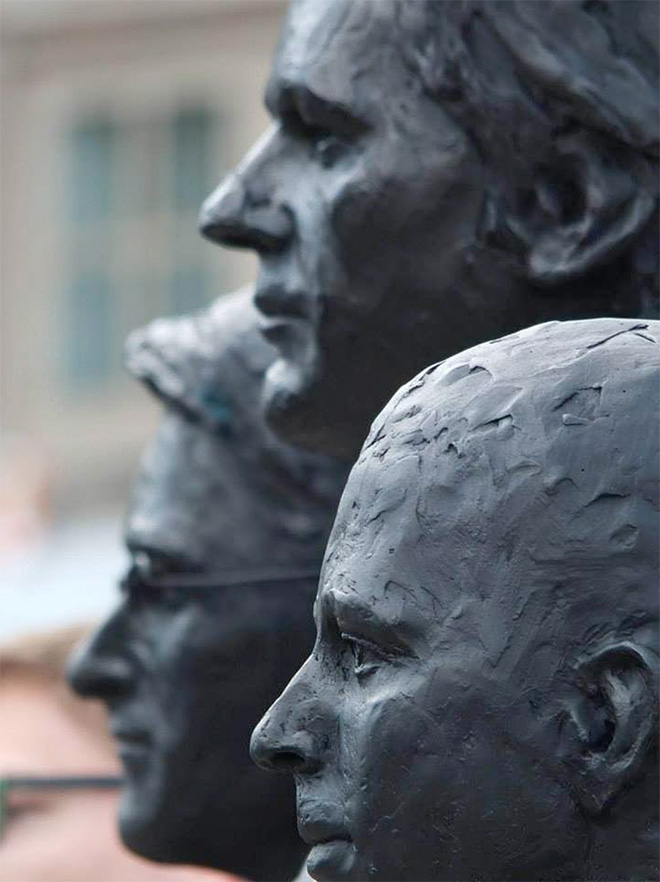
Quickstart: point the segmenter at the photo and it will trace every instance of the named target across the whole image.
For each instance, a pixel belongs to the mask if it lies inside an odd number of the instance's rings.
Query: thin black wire
[[[112,789],[122,786],[123,779],[119,776],[5,776],[0,779],[0,786],[9,789],[52,789],[56,790],[63,789]]]
[[[174,573],[152,578],[146,577],[132,569],[120,582],[121,589],[127,591],[144,589],[163,590],[210,590],[222,588],[286,582],[293,583],[313,579],[317,581],[320,575],[320,570],[318,564],[308,567],[292,568],[274,567],[194,573]]]
[[[86,789],[99,790],[118,789],[123,783],[122,778],[118,776],[6,776],[0,778],[0,838],[2,838],[8,823],[10,810],[8,803],[9,792],[13,790],[46,791],[65,791],[73,789]]]

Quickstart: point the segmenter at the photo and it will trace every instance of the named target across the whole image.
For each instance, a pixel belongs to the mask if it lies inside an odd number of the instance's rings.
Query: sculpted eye
[[[315,130],[312,138],[313,148],[316,155],[324,167],[330,167],[344,155],[348,148],[346,141],[331,132],[323,130]]]
[[[176,561],[165,556],[143,552],[134,553],[132,564],[120,584],[121,590],[131,601],[134,605],[154,607],[180,607],[188,598],[185,592],[181,590],[176,577],[180,575],[185,575],[185,570],[177,570]]]
[[[350,646],[354,661],[354,670],[357,676],[366,676],[376,671],[380,665],[390,660],[390,655],[369,641],[343,632],[341,632],[341,639]]]
[[[153,549],[148,551],[142,550],[133,553],[133,568],[145,582],[154,582],[160,579],[176,574],[189,572],[191,568],[190,563],[174,554]]]
[[[320,162],[323,167],[331,167],[349,148],[349,142],[337,132],[330,128],[305,120],[296,111],[292,111],[283,116],[283,122],[286,128],[297,137],[303,139],[309,146],[312,153]]]
[[[142,598],[149,590],[149,585],[145,578],[142,568],[137,565],[134,561],[120,582],[120,590],[127,596],[133,599]]]

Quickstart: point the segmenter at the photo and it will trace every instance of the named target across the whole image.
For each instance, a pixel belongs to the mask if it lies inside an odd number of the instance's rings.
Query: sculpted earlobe
[[[643,774],[645,764],[652,751],[657,749],[658,719],[657,660],[645,649],[628,642],[619,642],[592,655],[579,666],[579,691],[567,707],[568,737],[564,744],[564,762],[569,767],[574,795],[585,812],[598,816],[607,809],[615,799]]]

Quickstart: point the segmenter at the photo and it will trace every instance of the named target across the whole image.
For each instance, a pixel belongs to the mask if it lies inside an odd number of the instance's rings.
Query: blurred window
[[[184,105],[159,115],[136,117],[115,112],[93,113],[72,122],[66,142],[68,168],[66,225],[68,230],[68,250],[63,349],[66,384],[70,391],[97,391],[114,384],[121,375],[122,346],[128,332],[159,315],[185,312],[202,307],[223,282],[211,278],[212,251],[196,233],[196,219],[201,203],[210,190],[223,167],[216,114],[202,105]]]
[[[72,184],[70,190],[72,219],[78,223],[104,219],[110,215],[115,186],[116,129],[111,119],[89,119],[73,127],[71,138]]]
[[[116,336],[112,331],[116,317],[113,302],[112,282],[105,267],[100,266],[89,270],[79,270],[73,278],[70,290],[69,311],[71,318],[68,343],[64,350],[68,359],[68,370],[72,383],[78,386],[95,386],[104,381],[112,372],[114,354],[112,350]]]
[[[201,308],[208,299],[209,283],[208,274],[202,266],[181,266],[174,269],[171,279],[171,285],[169,311],[176,314],[190,311]]]
[[[172,163],[174,199],[177,209],[198,211],[201,202],[208,193],[208,186],[211,175],[210,162],[211,158],[212,120],[207,110],[199,109],[185,109],[176,114],[172,124]]]

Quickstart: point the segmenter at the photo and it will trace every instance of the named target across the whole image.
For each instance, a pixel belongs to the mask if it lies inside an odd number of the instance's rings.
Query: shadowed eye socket
[[[168,576],[186,573],[193,571],[197,572],[199,568],[191,566],[191,562],[173,554],[158,550],[145,550],[136,550],[133,555],[133,560],[131,571],[145,582],[153,582]]]
[[[174,588],[159,585],[157,578],[146,578],[139,569],[132,565],[120,583],[120,590],[125,594],[132,604],[137,604],[141,606],[145,604],[150,605],[156,604],[163,607],[167,606],[180,605],[185,598],[184,594]]]
[[[201,570],[199,565],[182,555],[164,550],[139,545],[129,540],[128,547],[131,557],[131,564],[120,584],[121,589],[133,598],[147,599],[157,594],[164,600],[164,592],[170,588],[174,588],[191,576],[198,576]]]
[[[186,596],[178,590],[175,583],[190,572],[190,566],[172,556],[156,552],[138,551],[133,554],[133,562],[120,584],[121,590],[133,601],[157,603],[164,606],[179,605]]]
[[[343,642],[349,645],[354,661],[354,672],[359,677],[364,677],[375,672],[381,665],[395,661],[396,653],[386,650],[369,640],[342,631],[340,635]]]
[[[283,124],[293,135],[305,141],[324,167],[330,167],[352,148],[356,135],[338,123],[336,125],[305,118],[295,109],[289,109],[282,117]]]

